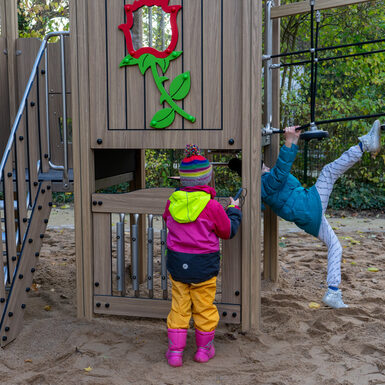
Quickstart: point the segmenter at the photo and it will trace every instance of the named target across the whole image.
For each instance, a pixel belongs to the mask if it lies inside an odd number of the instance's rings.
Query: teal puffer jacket
[[[309,189],[305,189],[298,180],[290,172],[291,168],[296,156],[298,149],[298,145],[292,144],[291,149],[284,145],[281,149],[276,164],[269,172],[262,175],[261,195],[263,203],[267,204],[278,216],[288,221],[294,222],[298,227],[304,230],[308,233],[317,237],[319,232],[322,216],[322,208],[320,198],[318,192],[314,186]]]

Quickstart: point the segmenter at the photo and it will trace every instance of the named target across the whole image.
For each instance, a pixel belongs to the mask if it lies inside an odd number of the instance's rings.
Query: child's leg
[[[191,296],[193,304],[193,316],[196,330],[195,331],[195,336],[197,348],[194,358],[195,361],[202,363],[206,363],[215,356],[215,349],[213,343],[215,335],[215,330],[219,320],[218,310],[214,304],[216,289],[216,283],[217,277],[214,277],[200,284],[192,284],[191,292]]]
[[[191,284],[191,297],[193,305],[193,317],[196,330],[197,329],[204,332],[210,332],[216,329],[219,320],[219,316],[217,308],[214,303],[216,291],[216,283],[217,277],[213,277],[207,281],[197,284]]]
[[[327,280],[328,287],[322,301],[327,305],[333,308],[346,308],[346,306],[342,299],[342,292],[338,287],[341,281],[341,269],[342,247],[336,235],[324,215],[323,214],[319,233],[317,237],[325,243],[328,249],[328,257]]]
[[[327,283],[329,285],[327,286],[338,287],[341,281],[341,267],[342,251],[342,247],[339,240],[334,231],[328,222],[325,216],[323,215],[320,228],[318,238],[326,244],[328,251]]]
[[[167,325],[169,329],[188,329],[192,313],[192,303],[190,295],[190,285],[178,281],[174,281],[170,275],[170,279],[172,283],[172,295],[171,310],[168,316],[167,321]]]
[[[330,195],[333,189],[334,184],[338,178],[342,175],[351,167],[358,161],[361,159],[363,153],[359,145],[355,145],[343,153],[339,158],[332,162],[326,165],[322,170],[316,182],[315,186],[320,196],[321,200],[322,208],[322,212],[325,213],[328,203]]]

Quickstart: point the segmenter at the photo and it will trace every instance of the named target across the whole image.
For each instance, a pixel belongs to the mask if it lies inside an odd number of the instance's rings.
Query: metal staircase
[[[55,32],[47,35],[42,42],[35,61],[0,164],[0,208],[2,239],[0,243],[2,259],[2,265],[0,269],[0,346],[3,347],[16,338],[22,327],[23,315],[26,308],[26,300],[31,287],[35,270],[52,205],[52,193],[54,181],[56,191],[59,182],[65,191],[73,180],[72,171],[68,167],[67,149],[68,145],[66,107],[66,82],[64,66],[64,39],[70,32]],[[61,78],[62,84],[64,165],[56,165],[51,162],[49,132],[48,70],[47,53],[48,41],[55,37],[60,39],[61,55]],[[39,69],[45,76],[45,96],[39,83]],[[44,125],[41,110],[45,102],[46,121]],[[45,64],[41,63],[44,56]]]

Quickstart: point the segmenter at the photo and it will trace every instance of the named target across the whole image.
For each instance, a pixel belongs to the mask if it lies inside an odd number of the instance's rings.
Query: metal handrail
[[[0,163],[0,175],[2,175],[4,170],[5,165],[11,152],[16,132],[19,126],[20,121],[26,106],[27,99],[34,83],[34,79],[37,73],[38,67],[47,45],[50,38],[58,36],[64,37],[65,36],[69,36],[70,32],[68,31],[58,31],[56,32],[52,32],[45,35],[40,47],[36,58],[32,68],[31,74],[28,80],[27,85],[22,98],[20,104],[14,123],[12,127],[8,141],[4,151],[4,153]],[[64,164],[64,171],[68,173],[68,164]],[[64,149],[66,155],[66,150],[67,145],[64,142]],[[66,129],[66,125],[63,124],[63,130]],[[67,154],[64,158],[67,159]],[[66,132],[64,136],[67,136]],[[48,147],[50,144],[48,142]]]

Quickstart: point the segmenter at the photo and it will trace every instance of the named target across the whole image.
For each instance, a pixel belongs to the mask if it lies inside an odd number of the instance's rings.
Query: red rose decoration
[[[169,0],[137,0],[132,4],[128,4],[124,6],[127,18],[127,23],[119,25],[119,29],[121,29],[125,36],[126,44],[129,55],[136,59],[145,54],[151,54],[160,59],[168,57],[174,50],[177,44],[178,36],[177,15],[181,7],[177,5],[169,6]],[[164,12],[170,14],[170,20],[172,36],[170,44],[165,51],[161,52],[151,47],[143,47],[137,50],[134,49],[132,40],[131,31],[133,24],[133,12],[144,6],[150,7],[155,6],[161,7]]]

